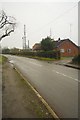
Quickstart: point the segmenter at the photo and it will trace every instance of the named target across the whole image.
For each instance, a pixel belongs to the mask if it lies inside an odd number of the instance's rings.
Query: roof
[[[39,43],[35,43],[34,47],[33,45],[33,50],[41,50],[41,44]]]
[[[77,48],[78,46],[69,39],[64,39],[62,40],[53,41],[55,42],[55,48],[60,46],[63,42],[68,41],[75,45]]]

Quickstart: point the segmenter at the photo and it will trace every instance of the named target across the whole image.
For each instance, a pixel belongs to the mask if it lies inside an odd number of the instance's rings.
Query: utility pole
[[[28,50],[29,48],[29,39],[28,41]]]
[[[71,40],[72,28],[72,24],[70,24],[70,38]]]

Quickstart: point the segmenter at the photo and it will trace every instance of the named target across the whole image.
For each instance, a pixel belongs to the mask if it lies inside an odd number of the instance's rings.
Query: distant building
[[[41,49],[41,44],[40,43],[36,43],[36,45],[35,43],[32,49],[34,51],[40,51]]]
[[[60,40],[60,38],[56,41],[54,41],[55,45],[54,50],[59,50],[61,54],[62,57],[68,57],[72,56],[73,57],[79,54],[79,48],[76,44],[71,41],[72,40],[66,39]],[[33,51],[37,51],[41,50],[41,44],[40,43],[36,43],[33,47]]]

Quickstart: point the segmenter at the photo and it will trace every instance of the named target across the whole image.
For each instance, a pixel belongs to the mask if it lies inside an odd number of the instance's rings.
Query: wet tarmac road
[[[78,74],[79,70],[71,68],[65,67],[66,66],[57,65],[52,63],[48,63],[46,62],[33,59],[26,58],[24,57],[20,57],[8,55],[8,59],[13,61],[14,65],[19,69],[24,76],[28,78],[29,82],[34,86],[43,97],[57,114],[58,114],[60,118],[78,118],[78,83],[80,83],[78,79]]]

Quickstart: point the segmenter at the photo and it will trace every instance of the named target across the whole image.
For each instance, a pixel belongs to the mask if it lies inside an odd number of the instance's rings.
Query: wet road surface
[[[79,70],[58,65],[52,63],[52,64],[46,62],[33,59],[31,59],[23,57],[19,57],[15,56],[7,55],[8,59],[13,61],[15,66],[17,67],[24,76],[28,78],[29,82],[34,86],[43,97],[57,114],[58,114],[60,118],[78,118],[78,83],[80,83],[80,81],[78,79],[78,74]]]

